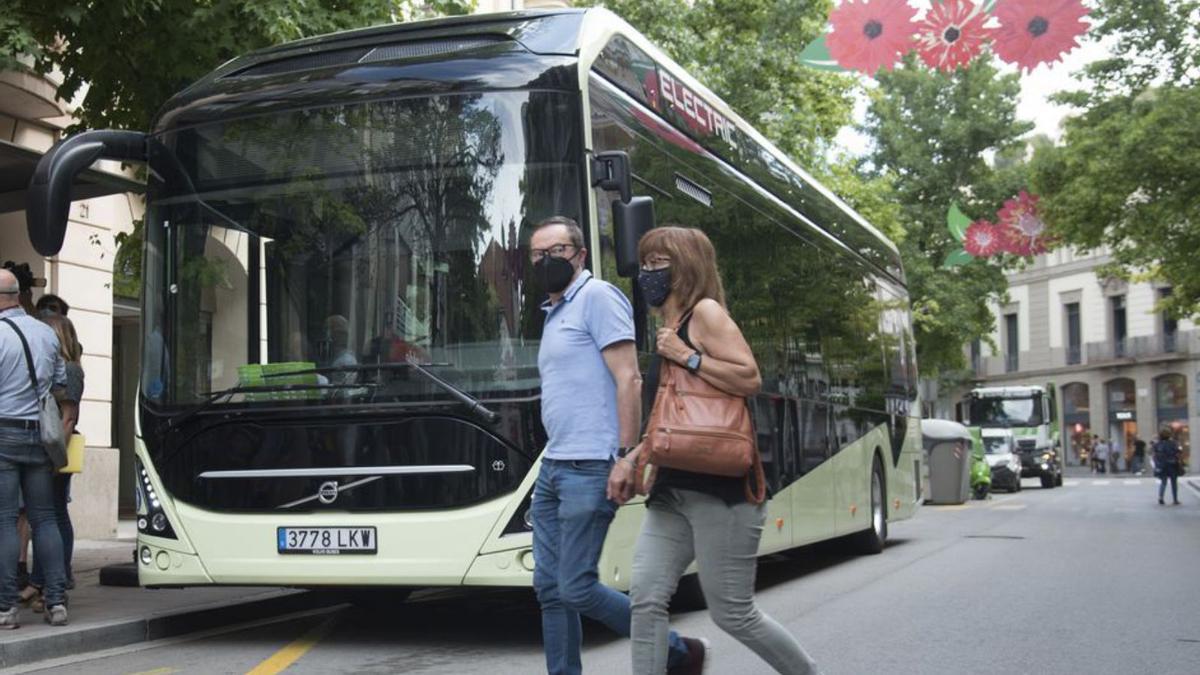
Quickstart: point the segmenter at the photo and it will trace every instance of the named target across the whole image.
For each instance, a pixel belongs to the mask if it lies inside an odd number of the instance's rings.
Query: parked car
[[[985,456],[991,471],[991,489],[1005,489],[1011,492],[1018,492],[1021,488],[1022,464],[1021,456],[1016,452],[1011,434],[999,433],[989,433],[990,429],[984,429],[982,438]]]

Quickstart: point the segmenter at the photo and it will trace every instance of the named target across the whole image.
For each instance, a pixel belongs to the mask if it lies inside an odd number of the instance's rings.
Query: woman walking
[[[81,364],[82,349],[71,321],[61,314],[51,311],[42,311],[38,318],[53,328],[58,338],[61,355],[65,363],[67,384],[65,398],[59,402],[65,437],[69,439],[77,425],[84,386],[84,374]],[[71,474],[55,473],[53,477],[53,502],[57,527],[61,536],[67,590],[75,587],[71,564],[73,555],[74,533],[68,510]],[[29,603],[34,612],[43,612],[44,604],[40,595],[44,584],[44,566],[41,560],[35,557],[29,585],[20,594],[21,601]]]
[[[816,665],[790,633],[754,605],[754,588],[758,546],[765,517],[765,505],[748,502],[744,479],[659,468],[648,499],[646,517],[635,547],[631,581],[633,674],[661,675],[667,668],[668,605],[683,571],[695,559],[700,581],[713,621],[722,629],[754,651],[779,673],[816,674]],[[756,361],[738,326],[727,312],[713,246],[701,230],[668,225],[650,231],[638,244],[642,270],[637,280],[643,297],[670,327],[658,330],[657,351],[644,387],[649,397],[655,395],[663,359],[670,360],[728,394],[743,397],[757,393],[761,383]],[[636,461],[641,446],[621,461]]]
[[[1159,433],[1159,439],[1153,446],[1153,456],[1156,474],[1160,480],[1158,492],[1158,504],[1164,504],[1165,485],[1170,481],[1174,506],[1181,503],[1178,499],[1177,478],[1180,472],[1181,458],[1181,451],[1178,445],[1171,437],[1170,429],[1162,429]]]

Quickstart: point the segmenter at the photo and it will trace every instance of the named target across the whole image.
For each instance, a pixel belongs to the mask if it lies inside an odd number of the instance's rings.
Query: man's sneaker
[[[709,640],[705,638],[694,638],[682,637],[683,641],[688,648],[688,653],[684,662],[673,668],[668,668],[668,675],[701,675],[705,670],[708,660],[708,653],[711,647]]]
[[[67,625],[68,621],[67,609],[64,604],[57,604],[47,608],[44,616],[45,622],[53,626],[62,626]]]
[[[0,630],[9,630],[19,628],[20,625],[18,621],[18,607],[15,605],[6,610],[0,611]]]

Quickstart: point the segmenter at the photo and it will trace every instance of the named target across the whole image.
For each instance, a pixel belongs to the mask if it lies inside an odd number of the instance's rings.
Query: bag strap
[[[2,318],[3,322],[9,325],[17,334],[21,342],[35,400],[40,403],[41,398],[39,394],[36,373],[33,362],[30,348],[23,333],[11,319],[7,318]]]
[[[761,459],[760,453],[757,447],[757,437],[752,440],[754,446],[752,467],[745,477],[745,493],[747,500],[756,505],[761,504],[765,501],[766,495],[766,488],[765,473]],[[754,484],[752,488],[752,481]]]

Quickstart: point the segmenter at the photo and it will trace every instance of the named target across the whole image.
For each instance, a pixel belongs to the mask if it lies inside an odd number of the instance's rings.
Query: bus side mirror
[[[628,203],[617,200],[612,201],[612,214],[614,226],[617,272],[622,277],[635,277],[639,269],[638,246],[640,238],[654,227],[655,221],[653,199],[648,196],[631,197]]]
[[[48,257],[58,254],[64,241],[71,200],[72,185],[76,176],[97,160],[108,159],[135,162],[146,162],[146,133],[132,131],[90,131],[75,135],[57,143],[38,161],[27,192],[26,216],[28,236],[34,248],[40,254]]]

